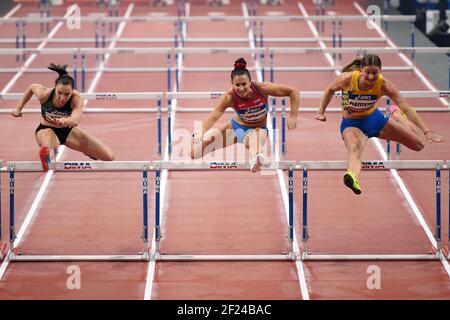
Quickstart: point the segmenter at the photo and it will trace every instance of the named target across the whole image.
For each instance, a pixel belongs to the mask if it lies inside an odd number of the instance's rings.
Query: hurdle
[[[250,21],[255,34],[255,41],[260,38],[260,46],[263,46],[263,41],[302,42],[316,42],[317,38],[295,38],[297,37],[278,39],[280,38],[264,38],[264,34],[263,30],[265,22],[287,22],[300,21],[333,22],[333,37],[319,37],[325,41],[332,41],[336,44],[336,23],[340,25],[338,37],[341,47],[342,41],[355,42],[367,41],[367,40],[380,42],[385,40],[380,37],[362,38],[364,37],[354,37],[342,38],[342,25],[344,21],[366,21],[367,18],[360,16],[352,16],[344,15],[339,17],[318,15],[305,17],[292,15],[280,16],[257,16],[255,12],[247,17],[239,16],[180,16],[165,16],[159,17],[141,16],[119,17],[116,9],[114,17],[110,11],[108,16],[103,17],[85,16],[79,17],[81,23],[92,23],[96,24],[96,31],[95,38],[78,38],[72,39],[76,42],[91,42],[95,41],[97,48],[99,35],[98,28],[101,19],[102,29],[101,39],[104,43],[106,36],[106,23],[109,23],[109,30],[112,31],[112,24],[116,23],[116,30],[118,22],[150,22],[148,23],[162,22],[173,23],[175,30],[174,32],[175,36],[179,33],[179,26],[181,23],[194,22],[231,22]],[[60,16],[48,16],[44,17],[24,17],[20,18],[14,17],[0,19],[0,23],[11,23],[23,25],[22,35],[25,42],[34,43],[41,42],[43,39],[36,38],[26,39],[26,25],[31,24],[38,23],[42,26],[45,22],[48,29],[51,22],[58,22],[65,21],[68,19]],[[397,21],[410,22],[413,27],[416,16],[390,15],[379,15],[380,21]],[[152,42],[154,38],[148,38],[142,37],[134,39],[140,42]],[[411,45],[414,46],[414,28],[411,26]],[[4,43],[14,43],[14,38],[0,39]],[[177,46],[177,39],[165,38],[161,41],[173,42]],[[67,43],[71,40],[55,39],[49,42],[63,42]],[[132,42],[136,42],[131,38],[117,41]],[[16,30],[16,36],[19,37],[19,30]],[[259,24],[259,36],[256,27]]]
[[[142,184],[143,206],[142,212],[143,218],[142,236],[143,244],[143,249],[142,253],[131,255],[37,255],[17,254],[15,224],[15,211],[14,207],[15,193],[15,172],[38,172],[42,171],[42,166],[40,162],[34,162],[18,161],[16,162],[7,162],[7,170],[10,176],[10,223],[9,227],[10,231],[9,239],[10,243],[10,248],[7,256],[10,261],[149,261],[148,228],[148,184],[147,171],[150,166],[150,162],[142,161],[116,161],[112,162],[92,161],[73,161],[55,162],[51,163],[49,169],[59,172],[142,172]]]
[[[0,51],[0,55],[13,55],[26,57],[27,54],[63,55],[66,54],[72,56],[73,68],[68,68],[68,72],[73,72],[73,76],[76,88],[78,81],[78,65],[81,65],[81,92],[85,92],[86,80],[86,73],[100,71],[97,67],[90,68],[86,67],[86,59],[88,54],[93,54],[104,57],[105,54],[129,55],[140,54],[166,54],[166,67],[104,67],[100,70],[104,72],[111,73],[137,72],[142,73],[167,73],[167,91],[171,91],[171,74],[172,70],[171,65],[171,55],[172,49],[167,47],[157,48],[131,48],[125,47],[111,49],[105,48],[78,48],[74,49],[68,48],[51,48],[35,49],[27,48],[21,49],[5,48]],[[25,71],[23,67],[10,67],[6,68],[0,68],[0,72],[18,72],[22,70],[28,73],[45,73],[50,71],[46,68],[27,68]]]
[[[317,71],[335,71],[340,70],[343,66],[339,66],[336,59],[334,59],[334,66],[303,66],[299,67],[295,66],[289,67],[275,67],[275,54],[312,54],[327,53],[335,55],[345,53],[350,53],[359,56],[371,53],[397,54],[404,53],[402,54],[433,53],[450,54],[450,47],[410,47],[388,48],[372,47],[366,48],[358,47],[336,48],[332,48],[306,47],[302,48],[284,47],[268,47],[269,57],[269,63],[270,81],[273,82],[275,77],[274,72],[276,71],[289,72],[297,72],[308,71],[312,72]],[[383,66],[382,71],[414,71],[414,66]],[[449,74],[450,72],[450,63],[449,65]],[[449,79],[449,88],[450,86],[450,77]]]
[[[410,160],[406,161],[388,160],[374,160],[370,161],[363,161],[363,169],[372,170],[435,170],[436,204],[435,239],[437,244],[436,248],[432,247],[430,254],[331,254],[315,254],[308,251],[308,240],[310,236],[308,222],[308,172],[311,170],[345,170],[348,165],[346,161],[300,161],[297,168],[303,171],[303,201],[302,214],[303,218],[302,225],[302,238],[303,246],[301,250],[301,259],[304,261],[361,261],[384,260],[441,260],[443,253],[441,243],[441,170],[444,169],[444,162],[439,160]]]
[[[2,167],[3,163],[1,159],[0,162],[0,261],[2,261],[3,260],[5,256],[7,243],[4,240],[3,242],[2,229],[2,209],[1,204],[2,206],[1,195],[2,197],[1,188],[1,180],[2,172],[6,172],[6,168],[4,168]]]
[[[229,161],[205,162],[207,161],[154,161],[149,169],[155,171],[155,245],[156,245],[154,257],[154,261],[295,261],[298,257],[298,253],[294,252],[294,248],[293,244],[294,238],[294,219],[293,210],[294,188],[294,176],[295,162],[283,161],[272,161],[269,167],[262,168],[262,170],[288,170],[289,196],[289,216],[287,237],[289,242],[289,252],[283,252],[279,254],[271,255],[229,255],[217,254],[207,255],[162,253],[160,249],[160,241],[162,237],[160,217],[160,179],[162,170],[175,171],[249,171],[251,165],[247,162]]]
[[[157,112],[157,138],[158,136],[157,152],[160,157],[162,153],[162,100],[164,96],[163,92],[100,92],[96,93],[81,93],[82,97],[87,100],[94,100],[98,101],[105,100],[156,100],[156,108],[126,108],[128,107],[121,108],[88,108],[83,112],[90,113],[148,113]],[[0,101],[7,100],[12,101],[21,99],[24,93],[8,93],[6,94],[0,94]],[[22,113],[40,113],[42,109],[38,108],[25,108]],[[0,114],[5,113],[11,113],[13,109],[5,109],[0,110]],[[31,100],[37,100],[34,95]]]
[[[446,255],[448,260],[450,260],[450,252],[449,248],[450,242],[450,161],[449,159],[446,163],[446,165],[448,173],[448,197],[449,201],[448,206],[448,231],[447,229],[448,235],[448,241],[449,245],[445,246],[444,245],[443,251],[445,255]]]
[[[167,77],[167,90],[170,91],[171,85],[171,48],[130,48],[124,47],[122,48],[115,48],[111,49],[105,48],[79,48],[79,54],[81,57],[81,64],[82,92],[85,92],[85,77],[86,72],[96,72],[97,68],[88,69],[85,67],[86,55],[91,54],[102,55],[104,58],[104,54],[130,55],[139,54],[165,54],[166,56],[167,67],[146,67],[140,68],[120,67],[122,68],[105,67],[101,70],[105,72],[147,72],[166,73]]]
[[[177,60],[178,53],[185,54],[208,54],[212,55],[219,54],[264,54],[266,48],[231,47],[233,48],[220,47],[212,48],[184,48],[178,47],[174,49],[174,55]],[[179,88],[179,74],[181,71],[188,72],[216,72],[231,71],[231,69],[226,67],[219,68],[217,67],[213,68],[197,67],[184,67],[180,70],[176,61],[175,66],[176,66],[175,73],[177,88]],[[264,59],[262,59],[261,64],[261,69],[264,73]]]

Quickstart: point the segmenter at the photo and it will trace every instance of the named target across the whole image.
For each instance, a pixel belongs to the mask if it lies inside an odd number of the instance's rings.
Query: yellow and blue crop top
[[[358,88],[358,80],[360,75],[360,71],[355,70],[352,74],[351,82],[348,88],[342,91],[342,106],[343,110],[350,114],[362,117],[370,115],[375,109],[378,101],[381,97],[381,89],[383,78],[380,73],[374,86],[369,90],[364,91]]]

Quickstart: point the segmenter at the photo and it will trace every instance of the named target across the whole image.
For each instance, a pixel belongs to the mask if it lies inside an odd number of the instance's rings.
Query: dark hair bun
[[[239,59],[235,61],[234,65],[234,69],[246,69],[247,64],[245,60],[246,59],[240,58]]]

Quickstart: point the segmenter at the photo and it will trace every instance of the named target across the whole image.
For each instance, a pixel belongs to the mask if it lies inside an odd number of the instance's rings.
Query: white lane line
[[[98,70],[93,80],[92,81],[88,90],[88,93],[92,93],[104,71],[106,63],[107,63],[111,55],[110,53],[107,53],[104,59],[98,68]],[[122,21],[119,26],[117,30],[116,34],[109,46],[108,49],[113,49],[124,30],[126,23],[126,21]],[[125,13],[124,17],[125,19],[129,18],[134,7],[134,3],[130,3]]]
[[[53,170],[49,170],[46,174],[43,182],[28,212],[25,217],[24,221],[21,226],[14,242],[14,246],[18,245],[22,239],[35,213],[39,203],[48,185],[53,174]],[[32,54],[27,60],[24,65],[21,69],[7,84],[2,91],[2,94],[6,93],[15,83],[23,73],[27,67],[35,58],[37,54]],[[59,29],[62,25],[62,21],[55,26],[49,34],[43,41],[38,48],[39,49],[43,48]],[[6,271],[9,262],[9,255],[11,252],[11,247],[7,254],[0,267],[0,281]],[[59,152],[56,160],[59,160],[63,152]],[[65,16],[66,19],[71,13],[69,11]]]
[[[398,54],[404,62],[408,65],[412,67],[415,73],[429,89],[434,91],[438,91],[438,89],[432,85],[430,81],[427,78],[413,63],[404,53]],[[393,43],[379,26],[370,19],[368,19],[377,32],[385,39],[389,46],[393,48],[397,48],[397,46]],[[364,17],[368,17],[367,13],[364,11],[358,3],[354,2],[355,7]],[[450,103],[444,98],[439,98],[443,105],[448,107],[450,110]]]
[[[156,263],[154,259],[151,259],[149,263],[147,272],[145,289],[144,294],[144,300],[151,300],[151,296],[153,289],[155,266],[156,268]],[[161,174],[160,187],[160,221],[163,221],[164,206],[164,202],[166,195],[166,189],[168,178],[168,170],[162,170]],[[177,107],[177,100],[172,98],[171,102],[171,106],[172,110],[171,115],[171,128],[167,128],[173,132]],[[151,248],[150,257],[154,257],[156,252],[156,244],[155,233],[153,233]],[[178,53],[178,69],[182,70],[183,61],[183,57],[181,53]],[[168,141],[166,141],[166,146],[164,152],[164,161],[169,161]],[[190,4],[186,2],[185,7],[186,16],[190,16]],[[183,38],[186,39],[186,26],[187,25],[183,24],[182,33]],[[176,93],[179,89],[176,85],[176,81],[174,81],[174,90]],[[182,76],[182,72],[180,70],[179,83],[181,83]]]
[[[46,174],[43,182],[28,212],[25,217],[24,221],[21,226],[16,238],[14,242],[14,247],[17,247],[22,240],[30,224],[36,213],[40,203],[43,197],[52,177],[54,172],[53,170],[49,170]],[[9,262],[9,256],[10,250],[0,267],[0,281],[6,271]],[[61,146],[58,151],[58,154],[56,158],[56,162],[60,160],[65,150],[65,146]],[[125,21],[121,23],[122,28],[119,28],[116,35],[116,39],[118,38],[123,30]],[[127,10],[128,17],[129,17],[134,6],[133,4],[130,4]],[[91,83],[88,93],[92,93],[95,88],[96,83]],[[99,69],[96,74],[102,72],[102,69]],[[107,61],[105,56],[105,62]],[[85,105],[85,107],[87,103],[87,99]]]
[[[21,4],[18,4],[8,12],[3,18],[3,19],[7,19],[11,17],[13,15],[21,8]],[[3,23],[0,23],[0,27],[2,24]]]
[[[31,63],[33,62],[37,55],[36,53],[33,53],[25,62],[20,68],[18,73],[16,73],[12,79],[6,85],[1,92],[1,94],[4,94],[8,92],[16,82],[22,75]],[[37,50],[39,50],[43,48],[62,26],[64,22],[60,20],[57,24],[52,30],[38,47]],[[71,15],[72,11],[68,11],[64,17],[64,19]]]
[[[301,292],[302,298],[304,300],[308,300],[310,299],[303,266],[303,263],[300,259],[295,261]],[[287,193],[285,178],[282,170],[277,170],[277,175],[285,209],[286,217],[287,221],[289,221],[289,208],[288,191]],[[250,27],[247,19],[245,22],[246,27],[249,31],[249,43],[251,48],[255,50],[254,41],[254,36],[253,32]],[[258,60],[254,59],[256,69],[259,70],[257,74],[258,79],[261,83],[262,79],[261,67]],[[294,252],[300,252],[299,248],[297,238],[294,232],[293,246]],[[246,18],[249,17],[247,5],[244,3],[242,3],[243,13]],[[280,162],[278,145],[275,145],[275,160]],[[270,133],[273,129],[271,121],[267,121],[267,126]],[[269,139],[272,144],[275,143],[272,139],[272,134],[269,134]]]

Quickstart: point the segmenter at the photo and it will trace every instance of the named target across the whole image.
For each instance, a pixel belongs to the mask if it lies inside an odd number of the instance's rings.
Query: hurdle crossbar
[[[181,171],[215,170],[242,171],[246,171],[250,170],[250,163],[245,161],[200,161],[196,160],[188,161],[190,160],[184,161],[180,160],[178,161],[153,161],[150,165],[149,170],[158,170]],[[294,171],[295,167],[295,162],[291,161],[272,161],[263,166],[260,170],[289,170],[290,166]]]
[[[435,237],[437,244],[437,248],[433,251],[421,254],[314,254],[307,250],[307,243],[309,238],[308,215],[308,170],[345,170],[348,166],[347,161],[300,161],[295,170],[303,170],[303,205],[302,214],[303,218],[302,225],[302,236],[303,246],[301,250],[301,259],[305,261],[357,261],[361,260],[365,261],[374,260],[440,260],[444,254],[440,244],[441,236],[441,169],[444,169],[444,161],[438,160],[409,160],[405,161],[395,160],[373,160],[369,161],[362,161],[363,169],[368,170],[389,170],[393,169],[400,170],[436,170],[436,230]]]
[[[281,53],[299,54],[303,54],[338,53],[349,53],[359,55],[363,55],[369,53],[401,53],[405,54],[418,53],[450,53],[450,47],[398,47],[394,48],[388,47],[357,47],[335,48],[306,47],[302,48],[286,47],[272,47],[268,49],[270,54]]]
[[[149,261],[149,254],[124,255],[45,255],[23,254],[19,253],[19,255],[10,253],[9,258],[10,261],[32,262],[45,261]]]
[[[206,112],[210,112],[215,109],[211,107],[194,107],[196,106],[188,107],[183,107],[177,107],[177,112],[184,113],[193,113]],[[449,113],[450,111],[449,109],[442,107],[443,108],[423,107],[415,107],[414,109],[419,112],[447,113]],[[316,107],[301,106],[298,111],[300,113],[306,113],[317,112],[320,108]],[[331,107],[326,109],[326,113],[342,113],[342,108],[335,107]],[[10,113],[13,109],[6,109],[4,110],[0,110],[0,113]],[[232,113],[235,111],[230,108],[225,110],[225,113]],[[290,112],[291,108],[289,107],[285,108],[285,112]],[[32,112],[36,113],[40,112],[40,109],[36,109]],[[92,107],[88,111],[92,112]],[[26,112],[26,110],[23,111]]]
[[[296,21],[334,21],[338,20],[345,21],[367,21],[366,17],[359,15],[344,15],[340,16],[326,15],[304,16],[290,16],[286,15],[280,16],[228,16],[223,15],[219,16],[133,16],[129,17],[95,16],[79,16],[81,22],[93,22],[97,21],[108,22],[176,22],[217,22],[240,21],[285,21],[289,22]],[[55,16],[51,17],[20,17],[0,18],[0,24],[21,22],[32,23],[48,23],[65,21],[69,19],[61,16]],[[411,22],[416,21],[416,16],[410,15],[380,15],[376,17],[384,21]]]
[[[2,197],[1,188],[1,173],[7,171],[6,168],[3,168],[3,163],[1,159],[0,160],[0,260],[1,262],[4,258],[5,253],[6,249],[6,242],[3,241],[2,230],[2,206],[1,201]]]
[[[66,48],[44,48],[40,49],[26,48],[18,48],[20,49],[12,48],[2,48],[2,50],[0,50],[0,55],[11,55],[32,54],[42,54],[46,55],[59,54],[72,54],[76,53],[80,49]]]
[[[152,258],[156,261],[277,261],[296,260],[299,254],[294,252],[293,239],[293,231],[294,227],[293,218],[291,214],[288,222],[289,226],[288,241],[289,239],[289,252],[276,255],[271,254],[239,255],[214,254],[214,255],[176,254],[161,253],[160,248],[161,233],[160,210],[160,182],[161,170],[177,171],[178,170],[188,170],[192,171],[199,170],[219,171],[226,170],[230,171],[235,170],[250,170],[250,162],[222,161],[214,161],[210,162],[204,161],[154,161],[150,169],[155,171],[155,247],[154,254]],[[290,181],[289,196],[289,211],[293,213],[293,174],[295,162],[283,161],[271,163],[272,169],[288,169]]]
[[[118,48],[80,48],[79,51],[82,54],[138,54],[146,54],[171,53],[172,48],[163,47],[159,48],[155,47],[151,48],[137,48],[123,47]]]
[[[387,170],[391,169],[402,170],[430,170],[435,169],[439,165],[441,169],[444,168],[444,162],[441,160],[367,160],[362,162],[362,166],[363,170]],[[348,161],[299,161],[296,166],[296,170],[303,170],[305,167],[309,170],[343,170],[348,168]]]
[[[96,93],[81,93],[82,97],[87,100],[132,100],[161,99],[165,96],[163,92],[102,92]],[[11,100],[9,101],[19,100],[23,97],[23,93],[9,93],[5,94],[0,94],[0,100]],[[36,99],[33,95],[32,99]]]
[[[447,252],[447,259],[450,259],[450,252],[449,248],[450,242],[450,161],[449,159],[446,163],[446,168],[448,172],[448,200],[449,198],[448,203],[448,228],[447,232],[448,238],[448,244],[445,248],[445,249]]]
[[[440,260],[440,253],[434,254],[429,253],[421,254],[361,254],[314,254],[303,252],[301,258],[304,261],[413,261],[430,260],[435,261]]]
[[[147,161],[96,161],[59,161],[50,163],[49,170],[53,170],[59,172],[66,172],[71,171],[80,172],[86,172],[105,171],[109,172],[116,171],[137,171],[148,170],[151,166],[151,162]],[[12,162],[7,162],[8,171],[25,172],[35,172],[42,171],[42,164],[38,161],[16,161]]]
[[[256,48],[240,47],[228,48],[224,47],[210,48],[182,48],[178,47],[174,49],[175,54],[179,53],[186,54],[242,54],[265,53],[265,48]]]
[[[161,254],[159,253],[154,256],[155,261],[292,261],[296,260],[296,255],[291,253],[282,254],[266,255],[202,255],[190,255],[182,254],[178,255],[172,254]]]
[[[110,42],[114,40],[121,43],[173,43],[175,39],[166,37],[129,37],[116,39],[107,37],[109,38],[105,38],[105,42]],[[310,42],[325,41],[329,42],[333,41],[333,37],[321,37],[317,38],[311,37],[264,37],[264,42],[298,42],[303,43]],[[211,43],[248,42],[248,37],[237,37],[233,38],[229,37],[218,38],[198,37],[183,39],[185,43]],[[53,38],[48,40],[49,43],[91,43],[95,42],[95,38],[91,37],[87,37],[83,38]],[[386,42],[385,38],[379,37],[343,37],[342,42]],[[41,43],[46,38],[26,38],[26,43]],[[0,38],[0,43],[16,43],[16,38]]]
[[[175,98],[176,99],[211,99],[218,98],[226,92],[223,91],[215,91],[211,92],[167,92],[166,95],[169,99]],[[450,91],[400,91],[400,93],[403,97],[410,98],[435,98],[450,97]],[[323,94],[323,91],[299,91],[301,100],[303,98],[321,98]],[[341,92],[335,92],[334,97],[340,97],[342,96]]]
[[[117,73],[134,72],[132,73],[164,72],[168,71],[168,67],[104,67],[101,71],[108,73]],[[340,70],[340,68],[332,66],[298,66],[286,67],[272,67],[271,70],[278,72],[319,72]],[[174,68],[170,68],[169,71],[194,72],[227,72],[231,69],[228,67],[182,67],[178,69]],[[382,68],[385,71],[411,71],[415,68],[408,66],[387,66]],[[50,71],[46,68],[29,68],[24,71],[26,73],[46,73]],[[4,73],[19,72],[22,68],[15,67],[11,68],[0,68],[0,73]],[[101,68],[84,68],[84,72],[98,72]],[[265,70],[265,68],[248,67],[248,71],[254,71]],[[73,72],[74,68],[68,68],[68,72]]]

